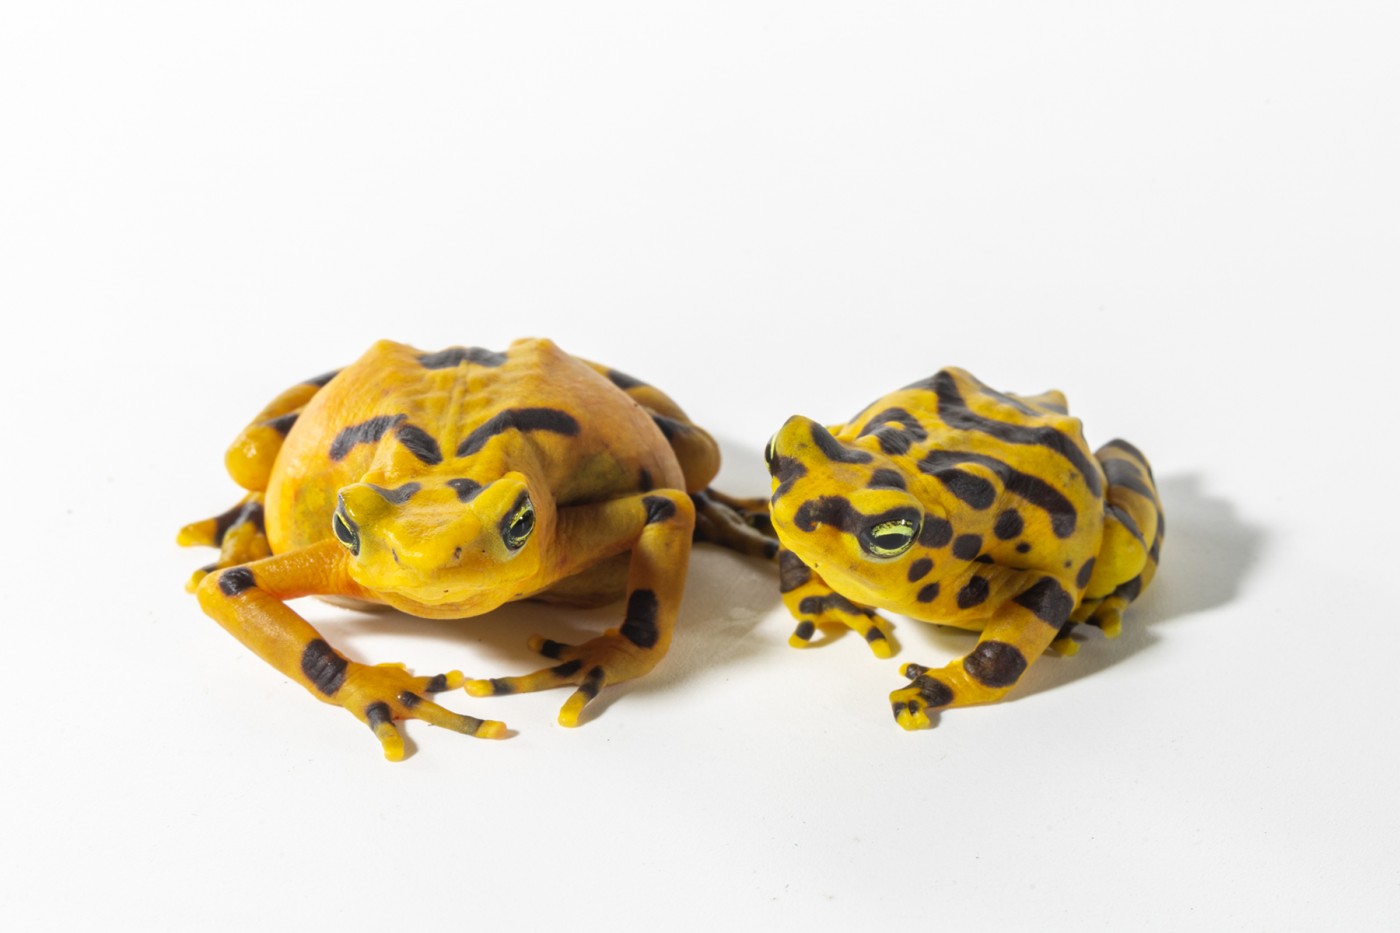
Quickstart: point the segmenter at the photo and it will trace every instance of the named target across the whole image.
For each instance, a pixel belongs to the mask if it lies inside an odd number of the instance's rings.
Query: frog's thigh
[[[894,649],[887,623],[873,610],[855,603],[835,591],[815,572],[805,565],[797,555],[782,548],[778,554],[780,589],[785,606],[798,623],[788,642],[792,647],[801,648],[809,646],[818,626],[845,626],[857,632],[868,644],[876,657],[887,658],[892,656]]]
[[[936,671],[916,664],[905,665],[904,672],[914,683],[892,693],[890,699],[896,720],[906,729],[929,727],[926,711],[1001,700],[1017,683],[1027,668],[1048,648],[1068,619],[1075,599],[1055,577],[1043,576],[995,609],[972,652]]]
[[[224,455],[226,468],[234,481],[244,488],[256,492],[265,492],[274,462],[286,437],[307,403],[336,373],[331,373],[302,383],[285,390],[264,407],[255,419],[243,429]]]

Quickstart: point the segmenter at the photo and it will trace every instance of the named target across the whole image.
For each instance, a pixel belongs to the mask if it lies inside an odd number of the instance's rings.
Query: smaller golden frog
[[[358,362],[282,392],[239,436],[226,454],[227,471],[249,494],[231,511],[184,527],[180,544],[220,546],[221,558],[190,581],[204,610],[260,657],[326,702],[340,705],[371,727],[391,761],[404,756],[403,740],[393,721],[411,717],[475,737],[500,737],[504,724],[451,712],[425,697],[460,686],[475,697],[574,685],[558,717],[562,725],[575,726],[584,707],[607,686],[644,674],[667,652],[682,594],[698,505],[709,539],[753,554],[775,553],[776,543],[758,536],[703,492],[719,468],[719,448],[666,394],[621,372],[568,355],[548,340],[519,340],[503,353],[459,346],[432,353],[388,341],[377,342]],[[627,597],[621,626],[578,646],[531,638],[531,648],[558,663],[525,676],[469,681],[459,672],[416,678],[399,666],[350,662],[285,602],[308,594],[390,606],[416,616],[451,619],[483,614],[509,601],[532,598],[591,607]]]
[[[936,671],[912,662],[901,670],[913,683],[890,694],[894,718],[905,729],[928,728],[930,711],[1002,699],[1047,647],[1071,655],[1078,649],[1069,632],[1079,623],[1096,626],[1112,638],[1121,631],[1121,612],[1154,577],[1165,527],[1151,468],[1136,447],[1117,439],[1091,454],[1061,392],[1025,397],[994,391],[961,369],[949,368],[879,399],[846,424],[828,428],[801,416],[790,418],[769,443],[766,456],[772,479],[771,520],[780,542],[780,585],[786,607],[799,622],[789,643],[804,648],[821,625],[854,628],[880,658],[892,656],[889,629],[875,608],[982,633],[974,650]]]

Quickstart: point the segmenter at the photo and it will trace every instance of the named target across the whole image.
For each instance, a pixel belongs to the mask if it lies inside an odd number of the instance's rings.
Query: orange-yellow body
[[[572,357],[547,340],[520,340],[503,353],[460,347],[433,353],[382,340],[350,367],[286,390],[233,443],[226,458],[229,473],[249,494],[223,516],[185,526],[180,543],[220,545],[221,558],[191,581],[206,612],[268,662],[327,702],[341,705],[372,727],[390,759],[401,758],[404,746],[393,721],[411,716],[482,738],[502,734],[503,724],[452,713],[424,698],[425,693],[462,686],[477,696],[575,685],[559,721],[574,726],[584,705],[604,687],[648,672],[667,651],[683,588],[696,508],[720,461],[715,443],[662,392],[613,370]],[[478,615],[509,601],[534,597],[577,605],[596,605],[628,597],[621,627],[576,647],[533,637],[532,647],[560,663],[527,676],[469,681],[456,671],[432,678],[414,678],[399,667],[359,665],[340,656],[285,601],[305,594],[387,605],[419,617],[456,618]],[[763,543],[752,535],[741,547],[761,552]]]
[[[1165,526],[1151,471],[1141,453],[1124,441],[1113,441],[1092,455],[1060,392],[1021,397],[992,390],[961,369],[948,369],[875,401],[848,423],[828,428],[796,415],[772,438],[767,457],[773,480],[770,517],[783,549],[778,555],[784,602],[799,623],[790,643],[804,648],[820,626],[852,627],[862,635],[878,657],[892,656],[891,635],[876,609],[982,632],[974,651],[938,670],[908,663],[903,672],[914,682],[889,696],[896,720],[906,729],[929,727],[928,710],[999,700],[1010,691],[1028,667],[1050,646],[1068,655],[1078,649],[1069,632],[1083,622],[1117,636],[1121,612],[1153,578]]]

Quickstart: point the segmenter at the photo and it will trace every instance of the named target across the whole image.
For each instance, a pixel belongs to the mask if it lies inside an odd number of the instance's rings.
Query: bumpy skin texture
[[[604,686],[645,674],[666,652],[682,594],[697,502],[707,512],[715,507],[702,493],[720,463],[715,442],[663,393],[627,375],[570,356],[547,340],[520,340],[503,353],[458,347],[432,353],[382,340],[351,366],[290,388],[266,407],[229,448],[226,467],[249,494],[227,513],[183,528],[180,543],[220,546],[220,558],[190,581],[204,610],[258,655],[324,701],[341,705],[374,730],[391,761],[403,756],[403,743],[393,720],[412,717],[477,737],[499,737],[504,724],[455,714],[425,699],[425,694],[461,686],[476,697],[575,685],[558,719],[575,726],[583,708]],[[576,605],[598,605],[626,596],[626,615],[619,627],[576,647],[533,637],[531,647],[560,663],[525,676],[469,681],[458,672],[416,679],[397,666],[368,666],[348,661],[287,605],[285,600],[311,594],[388,605],[419,617],[456,618],[478,615],[514,599],[538,598]],[[741,528],[725,543],[758,553],[777,545]]]
[[[1153,578],[1165,525],[1149,464],[1131,444],[1116,439],[1091,455],[1077,419],[1068,416],[1064,396],[1055,391],[1025,398],[992,390],[963,370],[951,368],[881,398],[844,425],[827,428],[801,416],[792,417],[771,440],[766,454],[773,481],[771,518],[782,547],[779,558],[782,598],[799,623],[790,641],[796,647],[807,646],[819,626],[847,626],[861,634],[878,657],[894,653],[887,623],[874,611],[881,608],[928,621],[982,632],[976,647],[966,656],[935,671],[911,662],[902,669],[913,683],[889,695],[895,719],[906,729],[928,728],[930,710],[995,701],[1006,695],[1047,647],[1070,655],[1078,649],[1069,632],[1083,622],[1117,636],[1121,612]]]

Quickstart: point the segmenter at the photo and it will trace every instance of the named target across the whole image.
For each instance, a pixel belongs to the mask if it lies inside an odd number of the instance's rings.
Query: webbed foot
[[[499,678],[466,680],[465,689],[468,694],[478,697],[496,696],[522,692],[531,692],[571,685],[578,687],[562,706],[558,718],[559,725],[576,728],[584,707],[598,695],[604,686],[635,678],[649,671],[659,659],[658,652],[646,649],[623,637],[614,630],[577,646],[558,642],[534,635],[528,641],[529,648],[546,657],[563,663],[525,675]]]
[[[912,662],[902,666],[901,673],[912,681],[910,686],[895,690],[889,696],[893,715],[897,723],[906,730],[930,729],[933,723],[928,714],[930,710],[936,710],[949,706],[954,698],[952,688],[927,667]]]
[[[414,677],[400,664],[367,665],[350,663],[343,682],[333,699],[370,727],[380,742],[386,759],[399,762],[404,756],[404,741],[394,721],[406,719],[419,719],[431,725],[478,738],[500,738],[506,734],[506,724],[453,712],[429,700],[424,696],[460,687],[466,679],[460,671],[453,671],[432,677]]]

